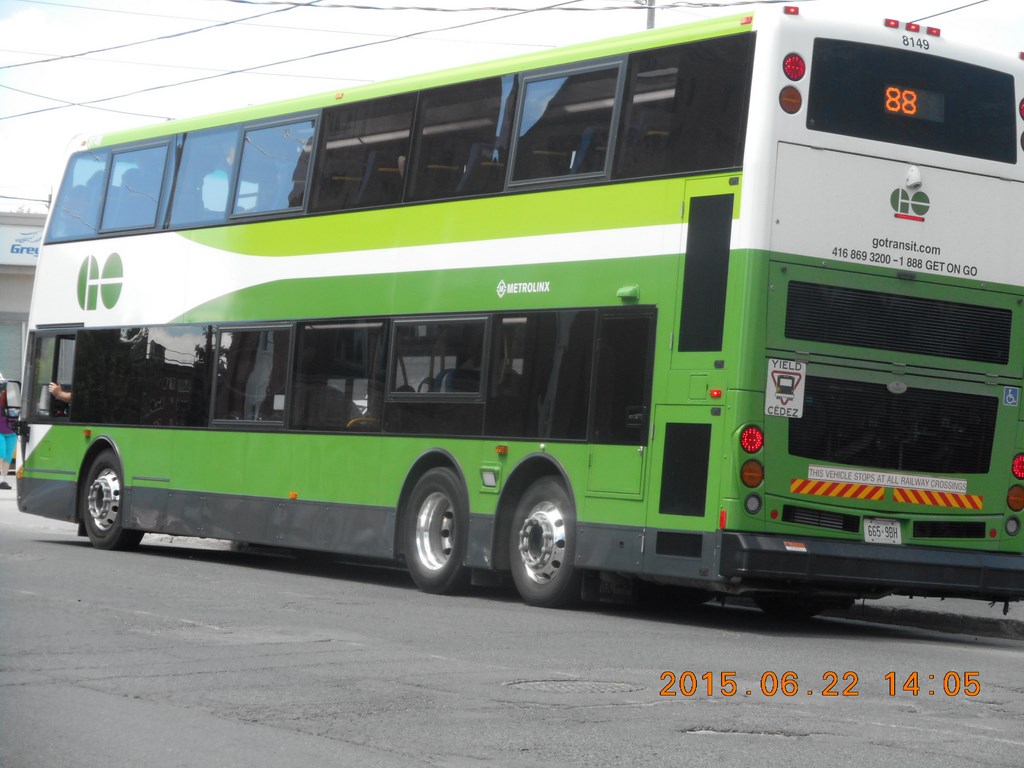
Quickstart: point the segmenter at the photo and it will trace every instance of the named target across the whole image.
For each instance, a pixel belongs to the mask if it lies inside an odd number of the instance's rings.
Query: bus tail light
[[[798,81],[803,78],[806,72],[806,63],[803,57],[796,53],[790,53],[783,59],[783,71],[787,78],[793,81]]]
[[[1015,455],[1012,461],[1011,471],[1014,477],[1018,479],[1024,480],[1024,453],[1020,453]]]
[[[1010,516],[1005,523],[1005,530],[1008,536],[1015,536],[1021,531],[1021,523],[1020,519],[1014,516]]]
[[[779,100],[781,108],[788,114],[795,114],[802,108],[802,96],[799,90],[792,86],[786,86],[780,93]]]
[[[740,445],[744,451],[751,454],[760,451],[764,444],[764,434],[760,427],[755,425],[751,425],[744,428],[740,436]]]
[[[1014,485],[1008,490],[1007,497],[1007,505],[1012,511],[1017,512],[1024,510],[1024,487],[1018,485]]]

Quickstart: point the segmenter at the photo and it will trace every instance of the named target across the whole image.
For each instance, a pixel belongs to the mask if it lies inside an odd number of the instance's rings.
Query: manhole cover
[[[607,681],[577,680],[552,679],[550,680],[519,680],[502,683],[506,686],[520,690],[570,694],[591,693],[622,693],[643,690],[643,686],[632,684]]]

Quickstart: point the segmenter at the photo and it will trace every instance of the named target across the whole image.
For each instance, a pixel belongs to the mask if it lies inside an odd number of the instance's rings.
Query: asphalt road
[[[744,606],[705,606],[687,611],[656,605],[551,611],[525,607],[510,590],[476,588],[466,596],[438,597],[419,593],[403,571],[232,551],[222,544],[148,536],[137,553],[96,552],[68,526],[11,512],[9,503],[0,499],[0,765],[7,768],[223,766],[227,767],[408,766],[757,766],[1022,766],[1024,758],[1024,642],[826,617],[803,624],[780,623]]]

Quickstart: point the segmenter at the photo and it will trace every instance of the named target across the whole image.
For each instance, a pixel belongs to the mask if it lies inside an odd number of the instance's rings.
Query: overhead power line
[[[586,0],[562,0],[564,1],[541,7],[529,9],[519,9],[501,16],[459,23],[443,27],[427,29],[335,49],[252,66],[177,82],[154,86],[112,96],[80,102],[65,102],[59,106],[53,106],[6,116],[0,116],[0,121],[38,114],[74,106],[94,108],[98,104],[160,90],[208,81],[232,75],[242,74],[270,67],[314,59],[320,57],[398,41],[440,32],[444,32],[497,21],[518,16],[541,12],[579,3]]]
[[[307,3],[290,3],[286,6],[251,16],[212,24],[198,28],[112,46],[38,60],[0,66],[0,70],[16,68],[54,62],[97,54],[186,36],[213,29],[225,27],[284,12],[300,7],[308,7],[316,5],[321,0],[311,0]]]
[[[232,75],[250,73],[258,70],[436,33],[480,25],[518,16],[551,11],[568,11],[647,10],[652,7],[678,9],[725,7],[733,5],[776,4],[793,0],[741,0],[710,2],[690,2],[679,0],[656,6],[639,5],[631,0],[612,2],[599,7],[579,5],[587,0],[568,0],[534,8],[495,5],[454,8],[419,5],[404,6],[330,2],[326,0],[308,0],[304,3],[293,0],[216,0],[247,5],[279,5],[274,10],[251,16],[139,41],[35,61],[0,67],[6,69],[88,56],[93,54],[186,36],[211,29],[249,22],[255,19],[299,8],[368,10],[379,11],[427,11],[447,13],[499,12],[503,15],[414,32],[320,52],[160,85],[82,102],[74,102],[22,91],[29,95],[61,102],[60,106],[53,106],[0,117],[0,121],[18,118],[76,106],[150,117],[156,116],[95,106],[102,103],[160,90],[198,83]],[[21,0],[25,2],[82,7],[71,4],[49,2],[42,0]]]

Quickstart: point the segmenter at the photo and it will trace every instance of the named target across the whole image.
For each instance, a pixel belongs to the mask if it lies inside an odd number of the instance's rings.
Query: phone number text
[[[914,256],[893,255],[888,253],[839,247],[835,247],[832,251],[832,256],[837,259],[872,264],[958,276],[975,277],[979,274],[976,266],[950,261]]]

